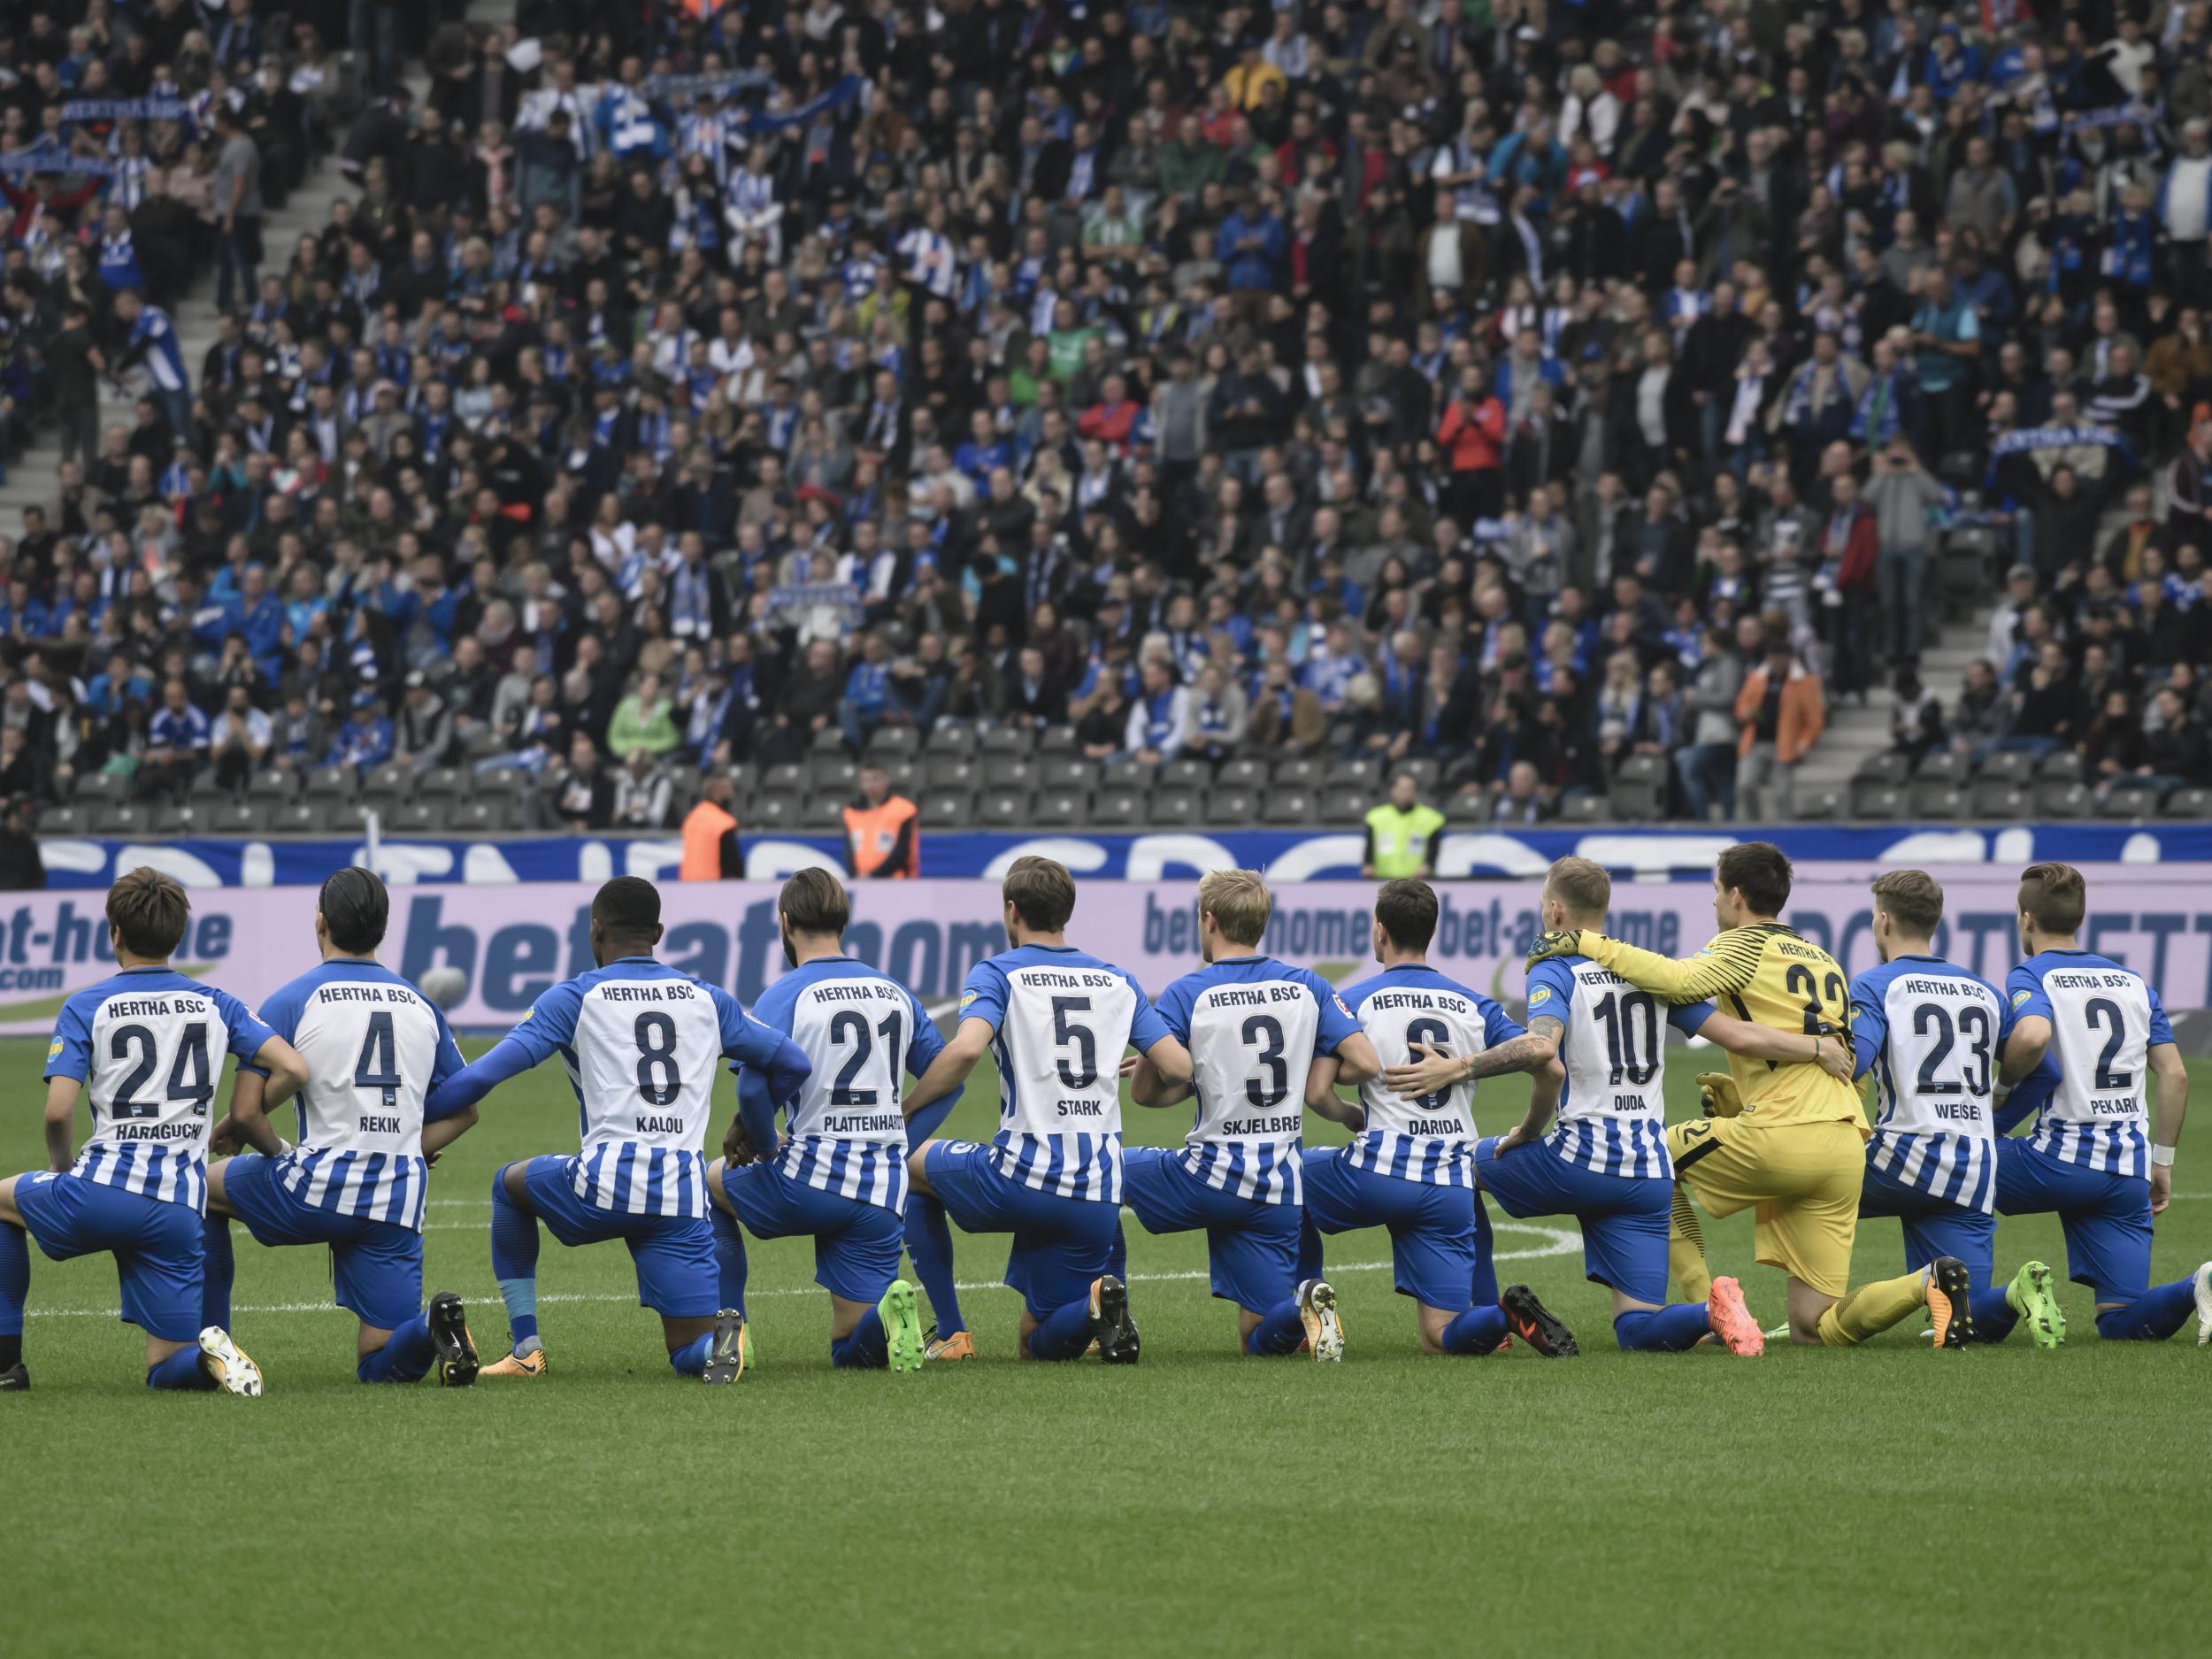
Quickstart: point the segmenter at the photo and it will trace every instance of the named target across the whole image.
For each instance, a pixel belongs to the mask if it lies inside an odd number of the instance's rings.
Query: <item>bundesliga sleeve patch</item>
[[[965,990],[962,995],[959,1003],[959,1007],[964,1010],[976,1000],[977,993],[972,990]]]
[[[2024,989],[2015,992],[2012,996],[2012,1006],[2016,1009],[2024,1006],[2026,1002],[2032,999],[2032,992]]]
[[[65,1044],[62,1039],[56,1037],[50,1041],[48,1056],[50,1061],[60,1056],[64,1051]]]
[[[1531,991],[1528,997],[1528,1006],[1532,1009],[1548,1002],[1553,993],[1548,987],[1539,986]]]
[[[1340,1013],[1348,1018],[1351,1018],[1351,1012],[1347,1003],[1341,995],[1332,993],[1332,999]]]

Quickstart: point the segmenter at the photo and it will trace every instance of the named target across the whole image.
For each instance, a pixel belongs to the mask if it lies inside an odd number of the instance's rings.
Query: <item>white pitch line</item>
[[[1498,1222],[1496,1229],[1537,1234],[1547,1240],[1540,1248],[1494,1253],[1496,1262],[1547,1257],[1572,1253],[1582,1242],[1578,1233],[1522,1222]],[[537,1299],[541,1303],[636,1303],[634,1293],[542,1293]],[[331,1302],[317,1302],[234,1306],[234,1314],[260,1315],[340,1312]],[[115,1317],[115,1307],[87,1308],[42,1307],[34,1303],[24,1310],[30,1317]],[[1132,1283],[1165,1283],[1209,1279],[1207,1270],[1164,1273],[1138,1273],[1130,1275]],[[819,1296],[825,1294],[817,1286],[749,1290],[748,1300],[763,1297]],[[1331,1275],[1386,1271],[1394,1265],[1390,1260],[1331,1265]],[[998,1280],[955,1283],[960,1292],[973,1292],[1010,1288]],[[496,1302],[496,1293],[472,1298],[488,1303]]]

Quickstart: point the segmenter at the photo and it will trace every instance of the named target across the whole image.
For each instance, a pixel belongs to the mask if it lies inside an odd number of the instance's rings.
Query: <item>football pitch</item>
[[[693,1652],[1064,1655],[1549,1652],[2081,1653],[2179,1650],[2212,1555],[2212,1350],[2100,1343],[2085,1289],[2064,1287],[2072,1341],[1931,1354],[1913,1321],[1858,1352],[1618,1354],[1605,1291],[1585,1282],[1573,1225],[1500,1225],[1501,1282],[1527,1281],[1578,1333],[1583,1357],[1424,1358],[1381,1233],[1345,1234],[1329,1248],[1351,1347],[1340,1367],[1238,1356],[1232,1310],[1209,1297],[1201,1240],[1148,1236],[1131,1221],[1132,1302],[1144,1356],[1133,1369],[1018,1363],[1002,1240],[962,1239],[959,1271],[981,1358],[906,1377],[834,1371],[806,1242],[750,1243],[756,1368],[731,1390],[674,1379],[622,1249],[544,1248],[540,1279],[549,1379],[459,1392],[357,1384],[353,1316],[332,1309],[326,1254],[260,1248],[240,1230],[234,1331],[268,1377],[260,1401],[146,1391],[140,1333],[116,1323],[112,1264],[35,1260],[26,1352],[35,1387],[0,1403],[0,1480],[10,1527],[0,1561],[0,1654],[388,1653],[427,1646],[530,1655]],[[488,1182],[503,1161],[576,1147],[573,1097],[550,1064],[500,1091],[432,1176],[426,1287],[462,1293],[487,1359],[505,1347],[488,1257]],[[2176,1279],[2212,1254],[2212,1138],[2190,1136],[2155,1245],[2154,1279]],[[0,1042],[19,1102],[0,1131],[0,1171],[40,1167],[37,1042]],[[1748,1219],[1707,1224],[1715,1269],[1738,1272],[1763,1324],[1782,1321],[1780,1274],[1751,1264]],[[2064,1270],[2057,1224],[2039,1217],[2000,1224],[1999,1272],[2033,1254]],[[1856,1276],[1901,1271],[1898,1224],[1864,1224]],[[987,1137],[996,1099],[986,1062],[946,1133]],[[1518,1120],[1521,1085],[1486,1083],[1476,1106],[1487,1133]],[[1179,1141],[1188,1108],[1128,1114],[1133,1143]],[[1667,1084],[1678,1116],[1693,1102],[1692,1066],[1678,1048]],[[2212,1063],[2192,1063],[2200,1103],[2212,1094]]]

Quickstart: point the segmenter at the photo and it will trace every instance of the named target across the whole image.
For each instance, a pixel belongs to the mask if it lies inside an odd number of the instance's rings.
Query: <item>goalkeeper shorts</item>
[[[1840,1297],[1847,1288],[1864,1165],[1863,1139],[1855,1125],[1844,1120],[1769,1125],[1741,1118],[1691,1119],[1670,1125],[1665,1135],[1677,1177],[1701,1208],[1717,1217],[1755,1207],[1756,1260],[1786,1271],[1824,1294]]]

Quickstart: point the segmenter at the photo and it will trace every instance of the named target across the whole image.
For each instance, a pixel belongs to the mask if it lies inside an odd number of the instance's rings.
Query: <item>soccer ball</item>
[[[450,1010],[465,999],[470,987],[468,976],[457,966],[445,965],[429,969],[419,977],[419,987],[425,996],[442,1010]]]

